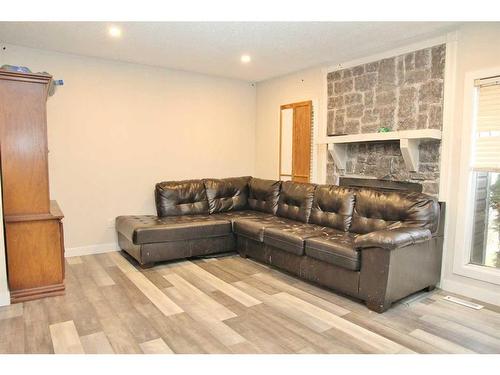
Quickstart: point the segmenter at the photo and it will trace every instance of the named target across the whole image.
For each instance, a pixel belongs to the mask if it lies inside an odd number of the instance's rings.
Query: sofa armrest
[[[426,241],[430,240],[432,237],[430,230],[425,228],[421,228],[401,227],[403,228],[398,228],[375,231],[358,237],[355,239],[354,244],[355,248],[359,249],[376,247],[391,250],[398,248],[404,247]]]

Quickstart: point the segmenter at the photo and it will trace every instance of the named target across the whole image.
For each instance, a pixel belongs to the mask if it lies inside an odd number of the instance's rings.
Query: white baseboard
[[[486,290],[482,288],[477,287],[468,285],[463,283],[445,279],[443,279],[440,284],[440,288],[444,290],[471,298],[491,304],[500,306],[500,298],[499,294],[493,291]]]
[[[65,248],[65,257],[69,257],[87,255],[105,253],[109,252],[120,251],[120,249],[117,243],[108,243],[106,244],[102,244],[86,246],[69,248]]]
[[[10,295],[9,291],[3,291],[1,292],[0,293],[0,306],[3,306],[10,305]]]

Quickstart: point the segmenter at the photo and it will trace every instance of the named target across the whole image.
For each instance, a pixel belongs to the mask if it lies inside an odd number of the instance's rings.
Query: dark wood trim
[[[10,292],[11,302],[12,304],[36,299],[45,297],[49,297],[54,296],[63,295],[65,291],[65,286],[64,281],[63,283],[46,286],[39,287],[28,289],[24,289]]]
[[[6,80],[10,80],[28,82],[36,83],[47,84],[52,80],[52,75],[47,75],[36,73],[31,73],[13,72],[5,70],[0,70],[0,78]]]
[[[310,105],[312,108],[312,102],[310,99],[309,101],[305,101],[283,105],[279,108],[282,110],[285,109],[289,109],[302,106],[306,106]]]
[[[44,214],[36,214],[14,215],[4,215],[4,219],[6,223],[21,222],[33,221],[54,220],[61,220],[64,216],[56,201],[50,201],[50,213]]]

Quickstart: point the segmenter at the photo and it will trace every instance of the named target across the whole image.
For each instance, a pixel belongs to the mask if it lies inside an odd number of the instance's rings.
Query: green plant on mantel
[[[386,133],[392,131],[389,128],[385,127],[380,127],[378,130],[379,133]]]

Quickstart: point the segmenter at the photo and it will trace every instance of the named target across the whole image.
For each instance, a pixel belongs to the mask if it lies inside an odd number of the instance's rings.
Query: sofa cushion
[[[328,234],[320,237],[309,238],[305,240],[305,254],[310,257],[338,266],[354,271],[360,270],[360,252],[355,250],[354,246],[355,234],[335,230],[331,230]]]
[[[321,185],[316,188],[309,222],[323,226],[327,226],[333,228],[343,231],[348,231],[351,224],[355,198],[355,194],[354,190],[350,188],[331,185]]]
[[[250,209],[264,212],[272,214],[276,213],[279,196],[282,181],[268,180],[256,178],[251,178],[249,185],[249,189],[248,204]]]
[[[294,254],[297,255],[304,255],[304,243],[306,238],[324,235],[327,228],[315,225],[296,222],[295,224],[288,224],[281,226],[264,228],[264,243],[269,245]]]
[[[222,220],[226,220],[230,221],[234,225],[235,220],[246,219],[255,219],[275,217],[274,215],[267,213],[259,211],[247,210],[243,210],[239,211],[234,211],[218,213],[209,216],[215,219]]]
[[[233,227],[235,234],[243,236],[252,239],[256,241],[263,242],[264,236],[264,229],[269,227],[276,226],[282,226],[286,224],[297,224],[297,222],[288,219],[275,216],[271,216],[266,218],[258,218],[238,219],[234,221]]]
[[[277,215],[286,218],[307,223],[310,215],[316,185],[307,183],[298,183],[296,182],[287,181],[283,182],[278,202]]]
[[[436,231],[439,223],[439,206],[436,199],[425,194],[410,192],[386,192],[364,188],[356,191],[356,199],[350,231],[356,233],[364,234],[379,230],[403,227],[420,227],[430,229],[432,233]]]
[[[155,199],[157,212],[159,217],[170,216],[188,215],[199,214],[208,214],[208,202],[204,184],[202,180],[186,180],[182,181],[168,181],[157,183],[155,187]]]
[[[119,216],[116,220],[116,227],[117,231],[126,237],[136,245],[148,243],[189,240],[207,238],[227,235],[232,233],[231,223],[226,220],[217,220],[207,215],[194,215],[182,216],[160,217],[149,215],[141,215],[137,216]]]
[[[214,179],[204,179],[210,214],[221,212],[225,212],[246,209],[248,202],[248,183],[251,177],[234,177],[236,178]]]

